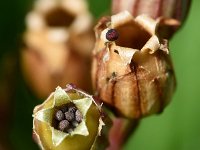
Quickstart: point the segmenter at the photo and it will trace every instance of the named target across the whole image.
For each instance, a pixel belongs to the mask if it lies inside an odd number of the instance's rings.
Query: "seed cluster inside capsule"
[[[54,115],[53,122],[53,126],[54,128],[67,133],[71,133],[82,121],[83,117],[81,113],[76,106],[72,103],[68,103],[68,104],[57,107]]]

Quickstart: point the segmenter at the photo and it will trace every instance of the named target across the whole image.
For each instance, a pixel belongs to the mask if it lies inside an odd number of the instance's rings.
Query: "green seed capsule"
[[[56,88],[56,91],[51,94],[47,100],[40,105],[35,107],[33,117],[33,131],[37,138],[37,142],[43,150],[64,150],[62,149],[69,150],[89,150],[97,146],[98,147],[97,143],[99,143],[100,137],[99,139],[100,134],[104,135],[104,132],[102,132],[102,129],[107,128],[102,120],[101,111],[101,106],[97,105],[94,100],[91,96],[83,92],[76,89],[69,85],[67,85],[67,89],[65,90],[59,87]],[[105,142],[108,140],[107,137],[103,136],[104,142],[100,144],[105,148],[109,142]],[[76,144],[81,142],[85,144]]]

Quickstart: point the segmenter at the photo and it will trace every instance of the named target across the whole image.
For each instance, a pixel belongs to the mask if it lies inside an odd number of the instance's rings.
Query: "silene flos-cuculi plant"
[[[37,0],[34,10],[30,12],[27,18],[27,30],[24,35],[25,46],[22,55],[22,66],[26,80],[38,97],[44,97],[51,94],[42,104],[35,107],[33,113],[33,137],[36,143],[44,150],[120,150],[138,124],[139,120],[144,117],[162,112],[172,98],[176,85],[176,80],[172,62],[170,55],[169,40],[181,26],[186,17],[189,7],[190,1],[165,0],[161,1],[129,0],[124,1],[118,0],[112,0],[112,11],[113,15],[103,17],[97,22],[93,32],[91,32],[92,18],[88,10],[86,1],[82,0],[63,0],[57,1]],[[92,82],[95,96],[85,93],[90,91],[90,82]],[[41,73],[40,76],[33,76],[33,72]],[[73,86],[70,82],[75,83],[77,87]],[[29,69],[31,65],[35,70]],[[74,9],[68,6],[74,5]],[[86,68],[84,62],[88,62]],[[95,34],[96,42],[94,42],[94,35]],[[54,88],[55,92],[50,92]],[[79,89],[83,88],[86,92]],[[92,77],[90,80],[90,73]]]

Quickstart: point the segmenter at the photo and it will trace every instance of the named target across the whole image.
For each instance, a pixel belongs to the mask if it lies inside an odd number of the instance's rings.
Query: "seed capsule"
[[[112,16],[105,21],[105,19],[101,20],[95,28],[96,36],[96,45],[93,51],[94,56],[93,59],[92,74],[93,86],[99,97],[108,105],[114,108],[118,115],[121,116],[131,118],[138,118],[152,114],[161,112],[170,100],[175,89],[175,77],[168,49],[168,41],[158,36],[161,35],[156,32],[160,22],[144,15],[138,16],[135,18],[129,13],[126,11]],[[106,32],[111,28],[117,30],[119,34],[118,40],[107,43],[106,36]]]
[[[33,117],[34,117],[33,122],[33,131],[39,145],[43,150],[49,150],[47,149],[56,150],[65,150],[63,149],[72,150],[91,150],[89,149],[102,146],[102,150],[103,149],[108,146],[108,140],[106,135],[105,137],[106,132],[110,126],[103,126],[105,125],[102,119],[106,119],[101,115],[101,106],[97,105],[92,97],[92,96],[85,94],[84,92],[74,88],[69,89],[68,86],[66,91],[58,86],[55,92],[50,95],[49,98],[40,105],[35,107]],[[85,144],[77,144],[81,142]]]
[[[130,12],[134,17],[136,17],[143,14],[147,15],[153,18],[154,19],[160,18],[165,20],[162,25],[162,29],[160,28],[164,34],[165,38],[170,38],[177,29],[180,28],[186,19],[187,16],[190,8],[191,0],[112,0],[112,13],[115,14],[126,10]]]
[[[27,14],[26,19],[26,30],[23,35],[23,41],[24,45],[21,52],[21,65],[24,78],[27,84],[34,93],[39,99],[43,99],[47,97],[51,91],[53,91],[57,85],[64,87],[68,83],[74,83],[80,88],[89,92],[91,91],[90,70],[90,63],[91,65],[90,57],[94,42],[93,23],[92,16],[88,9],[87,1],[83,0],[35,0],[33,9]]]

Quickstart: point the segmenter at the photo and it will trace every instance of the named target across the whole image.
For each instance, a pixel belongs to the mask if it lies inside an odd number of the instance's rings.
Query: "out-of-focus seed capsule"
[[[145,14],[148,15],[154,19],[160,18],[166,20],[162,22],[162,32],[165,32],[165,37],[170,38],[173,34],[183,23],[187,16],[190,6],[191,0],[112,0],[112,13],[115,14],[126,10],[130,12],[134,17]]]
[[[116,110],[117,114],[130,118],[138,118],[162,111],[165,106],[167,105],[171,98],[175,89],[175,78],[173,68],[170,57],[168,47],[168,41],[159,37],[156,30],[159,26],[159,19],[155,20],[144,15],[134,18],[129,12],[125,11],[118,14],[105,18],[105,17],[101,19],[95,28],[96,38],[96,43],[93,52],[93,60],[92,73],[93,87],[101,99],[107,104],[111,106]],[[115,29],[119,34],[118,40],[112,41],[106,38],[106,33],[111,29]]]
[[[106,128],[110,127],[110,125],[104,124],[105,116],[102,115],[101,105],[96,104],[96,103],[92,97],[84,92],[74,88],[67,84],[67,89],[63,89],[57,86],[55,93],[54,91],[43,104],[36,106],[34,110],[33,117],[33,128],[34,136],[36,140],[40,147],[44,150],[88,150],[97,148],[102,147],[99,149],[105,149],[108,145],[108,140],[105,131]],[[75,117],[74,117],[69,120],[67,115],[71,115],[72,112]],[[70,107],[77,110],[66,113],[65,111],[69,112]]]
[[[26,81],[31,88],[39,98],[47,97],[50,92],[52,92],[57,85],[63,86],[67,83],[73,83],[82,89],[89,92],[91,91],[90,76],[90,58],[92,49],[94,44],[93,23],[92,15],[90,13],[87,6],[87,2],[84,0],[36,0],[33,10],[28,13],[26,19],[26,30],[24,34],[24,42],[25,46],[23,48],[21,58],[22,70]]]

